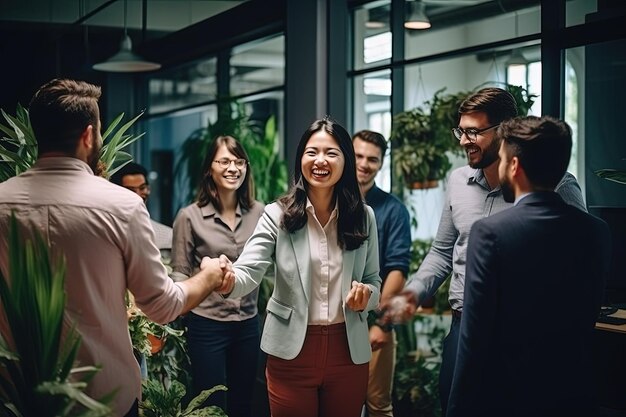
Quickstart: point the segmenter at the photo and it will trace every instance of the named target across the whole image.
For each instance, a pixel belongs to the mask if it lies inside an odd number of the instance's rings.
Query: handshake
[[[231,261],[224,255],[220,255],[219,258],[203,257],[200,267],[200,270],[208,274],[213,291],[222,294],[228,294],[233,291],[235,280],[235,276]]]

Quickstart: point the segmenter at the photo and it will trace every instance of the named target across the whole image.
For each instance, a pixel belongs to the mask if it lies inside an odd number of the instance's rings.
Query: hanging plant
[[[436,91],[432,98],[424,103],[423,107],[418,107],[394,115],[390,139],[391,143],[394,172],[399,183],[410,188],[415,188],[415,183],[426,183],[444,179],[451,167],[450,156],[463,154],[463,150],[458,141],[451,133],[451,128],[457,124],[459,118],[458,109],[462,102],[470,95],[486,85],[484,84],[471,91],[463,91],[452,94],[444,94],[445,88]],[[529,93],[526,89],[520,86],[504,84],[504,88],[515,98],[518,108],[518,115],[523,116],[527,115],[537,96]]]

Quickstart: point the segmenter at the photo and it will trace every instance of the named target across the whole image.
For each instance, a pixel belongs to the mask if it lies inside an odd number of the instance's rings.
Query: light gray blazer
[[[235,283],[233,291],[229,294],[229,298],[240,297],[254,290],[260,283],[267,269],[274,265],[275,271],[275,280],[274,291],[267,305],[267,315],[261,341],[261,349],[268,354],[287,360],[295,358],[299,353],[304,343],[308,322],[308,308],[311,294],[310,253],[308,233],[306,226],[291,234],[279,227],[283,209],[275,202],[266,207],[264,212],[238,260],[234,263]],[[368,237],[358,249],[343,252],[342,297],[344,301],[343,308],[348,340],[352,361],[356,364],[367,363],[371,357],[371,350],[368,337],[367,312],[377,307],[380,296],[381,279],[379,275],[378,244],[376,224],[373,210],[366,205]],[[372,292],[366,309],[362,312],[355,312],[345,306],[345,301],[353,280],[367,284]]]

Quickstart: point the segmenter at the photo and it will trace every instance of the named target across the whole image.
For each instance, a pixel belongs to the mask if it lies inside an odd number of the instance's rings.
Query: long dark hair
[[[360,192],[356,175],[356,161],[351,138],[347,131],[340,125],[328,117],[312,122],[310,127],[304,132],[298,145],[295,162],[293,183],[287,193],[279,199],[284,211],[281,221],[281,227],[292,234],[306,225],[307,219],[306,207],[308,183],[302,174],[301,162],[305,148],[311,136],[319,131],[324,131],[335,139],[344,155],[345,163],[342,175],[334,188],[334,196],[337,200],[338,210],[337,234],[339,247],[348,250],[357,249],[368,238],[365,219],[365,207]]]
[[[202,167],[202,178],[197,198],[197,206],[202,207],[212,203],[220,213],[223,208],[216,185],[211,176],[211,167],[218,150],[221,145],[225,145],[229,152],[238,157],[249,161],[248,155],[242,145],[233,136],[219,136],[209,145]],[[236,191],[239,204],[242,209],[248,210],[254,203],[254,183],[252,173],[252,168],[248,162],[244,179],[241,186]]]

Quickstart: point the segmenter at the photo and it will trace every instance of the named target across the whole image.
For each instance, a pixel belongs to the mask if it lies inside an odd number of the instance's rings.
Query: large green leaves
[[[130,128],[143,114],[142,112],[123,125],[119,129],[115,130],[124,117],[124,113],[122,113],[113,120],[102,136],[105,144],[102,148],[100,156],[100,161],[104,164],[107,169],[108,178],[125,165],[132,160],[132,156],[122,150],[129,146],[143,136],[146,132],[136,135],[126,133]],[[111,137],[108,141],[109,135]]]
[[[226,391],[226,386],[220,385],[203,391],[197,396],[191,400],[187,407],[183,411],[181,403],[182,399],[185,395],[186,391],[183,385],[177,381],[173,381],[167,386],[156,380],[148,380],[143,382],[143,398],[140,404],[140,408],[144,417],[227,417],[222,409],[216,406],[202,406],[208,397],[217,391]]]
[[[38,155],[38,148],[37,141],[30,122],[28,110],[18,104],[15,117],[0,109],[1,113],[7,124],[0,123],[0,183],[25,171],[36,162]],[[129,130],[143,114],[142,112],[118,128],[124,117],[124,112],[117,116],[102,135],[104,143],[100,156],[100,161],[104,169],[104,176],[109,177],[124,165],[132,160],[132,156],[123,150],[143,136],[145,134],[127,134]]]
[[[0,298],[10,331],[2,334],[3,339],[0,351],[0,364],[7,372],[0,372],[0,396],[8,415],[17,415],[26,417],[48,415],[60,416],[73,415],[109,415],[111,411],[108,407],[90,398],[82,392],[90,378],[98,369],[87,366],[76,371],[73,367],[81,337],[72,329],[62,339],[63,321],[66,296],[64,290],[65,262],[62,256],[51,256],[47,245],[38,233],[20,229],[14,216],[11,216],[8,242],[9,276],[5,277],[0,270]],[[80,371],[84,376],[82,381],[70,381],[70,374]],[[75,407],[78,403],[87,408],[90,414],[76,414]],[[23,238],[31,235],[32,239]]]
[[[2,116],[6,120],[7,125],[0,124],[0,130],[3,136],[0,139],[0,183],[27,170],[36,161],[38,153],[37,143],[29,119],[27,110],[18,104],[16,112],[16,116],[12,116],[1,110]]]

